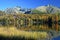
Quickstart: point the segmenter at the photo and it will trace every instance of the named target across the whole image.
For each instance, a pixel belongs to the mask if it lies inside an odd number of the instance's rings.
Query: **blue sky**
[[[60,7],[59,3],[60,5],[60,0],[0,0],[0,10],[2,10],[10,7],[21,6],[23,8],[35,8],[39,6],[46,5],[50,4],[51,5],[55,6]]]

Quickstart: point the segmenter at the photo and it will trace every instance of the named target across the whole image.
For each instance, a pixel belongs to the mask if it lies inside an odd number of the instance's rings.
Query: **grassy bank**
[[[23,39],[23,38],[26,39],[35,39],[42,38],[40,39],[47,38],[48,34],[45,32],[35,32],[29,31],[31,32],[19,30],[14,27],[7,27],[9,28],[5,27],[0,27],[0,35],[3,35],[1,36],[0,37],[5,38],[5,37],[8,38],[6,37],[10,38],[14,39],[12,38],[16,38],[20,39],[18,38]]]

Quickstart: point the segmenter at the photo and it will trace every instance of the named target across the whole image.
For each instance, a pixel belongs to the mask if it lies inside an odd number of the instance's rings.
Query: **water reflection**
[[[21,23],[23,24],[18,24],[16,27],[18,28],[30,30],[56,30],[56,31],[60,30],[59,28],[60,28],[59,26],[60,24],[57,20],[53,21],[52,22],[52,17],[49,17],[48,20],[35,19],[30,20],[30,23],[28,19],[27,21],[26,19]],[[18,21],[18,23],[19,23],[19,22]],[[18,25],[19,25],[19,26],[18,27]]]
[[[54,16],[55,17],[49,16],[50,17],[44,16],[43,18],[43,15],[41,19],[41,16],[39,19],[39,15],[37,19],[37,16],[35,17],[34,18],[29,16],[30,17],[21,17],[23,16],[19,17],[18,16],[16,17],[10,18],[6,18],[0,19],[0,26],[11,26],[11,25],[19,29],[28,30],[56,30],[56,31],[60,30],[60,20],[57,19],[57,15],[56,17]],[[44,19],[44,17],[45,17],[45,18]]]

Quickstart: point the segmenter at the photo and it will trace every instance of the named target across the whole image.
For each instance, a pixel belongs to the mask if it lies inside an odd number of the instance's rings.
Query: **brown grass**
[[[0,35],[7,36],[19,36],[27,38],[47,38],[48,34],[45,32],[35,32],[29,31],[31,32],[26,31],[18,30],[14,27],[0,27]]]

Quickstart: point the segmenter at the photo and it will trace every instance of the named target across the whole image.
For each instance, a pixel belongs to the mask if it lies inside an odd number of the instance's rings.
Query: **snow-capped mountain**
[[[60,13],[60,8],[54,7],[56,6],[47,5],[46,6],[42,6],[35,8],[37,10],[41,12],[48,13],[52,13],[50,14],[56,13]]]
[[[5,13],[10,14],[15,14],[24,13],[22,14],[27,13],[31,12],[31,10],[29,9],[24,9],[18,6],[11,8],[7,8],[5,11]]]
[[[47,6],[40,6],[34,9],[30,9],[22,8],[18,6],[11,8],[7,8],[5,11],[5,13],[10,14],[17,14],[21,13],[26,14],[37,13],[41,13],[39,14],[44,13],[51,14],[60,13],[60,8],[53,6],[49,5],[45,5]]]
[[[17,13],[15,14],[21,13],[20,10],[21,8],[17,6],[18,7],[11,8],[7,8],[5,11],[6,13],[10,14],[14,14]]]

